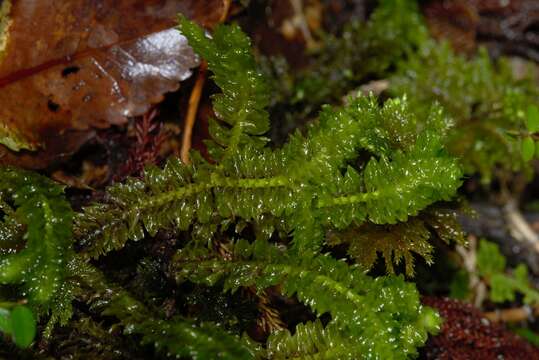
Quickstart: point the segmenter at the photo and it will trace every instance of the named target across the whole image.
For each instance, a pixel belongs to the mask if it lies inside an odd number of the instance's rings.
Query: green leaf
[[[523,303],[530,304],[539,304],[539,293],[532,285],[529,280],[527,267],[523,264],[519,264],[513,271],[511,275],[505,273],[506,261],[505,257],[501,254],[497,245],[493,243],[490,243],[485,240],[481,240],[477,255],[477,269],[480,276],[486,279],[490,286],[490,300],[497,302],[513,301],[517,292],[524,295]]]
[[[487,241],[482,239],[480,242],[478,251],[477,256],[477,267],[480,273],[489,276],[493,275],[493,274],[505,271],[506,261],[502,254],[500,253],[498,245]]]
[[[501,303],[505,301],[514,301],[515,297],[515,288],[511,279],[503,274],[493,274],[490,279],[490,297],[493,302]]]
[[[450,297],[463,300],[468,298],[470,294],[469,283],[469,276],[467,272],[463,270],[459,270],[455,275],[450,285]]]
[[[12,332],[10,315],[10,311],[7,309],[0,307],[0,331],[9,334]]]
[[[527,128],[530,133],[534,133],[538,131],[539,131],[539,111],[538,107],[534,105],[530,105],[527,110],[527,114],[526,121]]]
[[[537,347],[539,347],[539,335],[532,330],[528,328],[513,328],[512,331],[526,340],[530,343]]]
[[[525,137],[522,141],[522,145],[521,149],[522,153],[522,156],[525,161],[528,161],[532,159],[534,155],[535,151],[535,144],[532,138],[530,137]]]
[[[28,347],[32,342],[36,334],[36,322],[31,310],[24,306],[16,306],[11,313],[11,324],[13,341],[14,341],[16,345],[22,348]]]

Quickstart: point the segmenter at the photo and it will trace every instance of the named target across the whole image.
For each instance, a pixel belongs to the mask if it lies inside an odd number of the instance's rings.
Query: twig
[[[535,232],[519,210],[514,200],[509,200],[503,209],[507,226],[512,236],[520,241],[526,242],[539,252],[539,238]],[[524,321],[534,316],[539,315],[539,306],[533,307],[527,306],[499,310],[483,313],[484,317],[491,321],[509,323]],[[470,279],[470,287],[474,289],[474,285],[484,284],[475,273],[475,267],[476,257],[475,250],[472,254],[462,247],[457,246],[457,251],[463,258],[465,269],[471,274]],[[479,295],[476,286],[476,297],[474,303],[475,307],[480,307],[484,296]],[[470,250],[474,249],[476,245],[476,237],[469,237],[470,243]]]
[[[497,322],[512,323],[524,321],[531,318],[535,315],[539,315],[539,307],[521,306],[523,307],[505,309],[487,312],[482,315],[489,320],[493,322]]]
[[[481,280],[477,273],[476,265],[477,257],[476,248],[477,250],[477,238],[471,234],[468,238],[468,249],[460,245],[457,245],[456,248],[457,253],[461,256],[465,270],[470,274],[469,283],[469,289],[473,290],[474,298],[473,302],[476,307],[480,307],[484,300],[486,296],[487,291],[486,286]]]
[[[189,106],[186,118],[182,139],[182,143],[180,157],[184,164],[190,164],[189,152],[191,148],[192,140],[192,133],[198,110],[200,100],[206,76],[207,65],[206,61],[202,61],[195,84],[190,96],[189,102]]]
[[[525,219],[520,211],[519,211],[515,201],[511,200],[504,206],[504,211],[508,227],[512,236],[516,239],[520,241],[526,242],[532,246],[535,250],[535,251],[539,252],[539,237],[529,224]]]
[[[363,95],[368,95],[372,92],[373,94],[378,96],[379,95],[383,92],[388,89],[390,84],[389,80],[385,79],[380,79],[382,80],[374,80],[369,82],[369,83],[362,85],[359,89]]]
[[[206,61],[202,61],[199,67],[197,78],[189,99],[189,106],[185,122],[185,125],[182,138],[182,144],[180,152],[180,158],[184,164],[190,164],[189,152],[192,145],[192,134],[195,121],[199,106],[200,100],[206,77],[207,65]],[[219,19],[218,23],[223,23],[227,18],[230,8],[232,0],[223,0],[223,10]]]
[[[360,96],[369,96],[371,93],[378,96],[383,92],[388,89],[390,84],[388,79],[381,79],[379,80],[374,80],[362,85],[357,89],[355,89],[345,95],[342,100],[344,104],[348,104],[351,99],[355,99]]]
[[[219,23],[221,23],[225,22],[228,16],[232,0],[223,0],[223,10],[219,19]]]
[[[303,11],[303,0],[291,0],[291,4],[294,11],[294,22],[296,26],[298,26],[306,42],[308,49],[315,49],[319,46],[313,38]]]

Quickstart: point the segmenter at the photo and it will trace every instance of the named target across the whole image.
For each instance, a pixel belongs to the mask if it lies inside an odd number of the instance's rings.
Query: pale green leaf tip
[[[428,332],[432,334],[436,334],[440,331],[443,320],[439,313],[433,309],[429,307],[424,307],[422,315],[419,320],[421,321],[423,326]]]
[[[535,151],[535,144],[532,138],[531,137],[527,137],[523,139],[522,144],[522,149],[521,147],[522,155],[524,161],[529,161],[533,158]]]
[[[530,105],[527,110],[527,128],[529,132],[534,133],[538,131],[539,131],[539,109],[534,105]]]

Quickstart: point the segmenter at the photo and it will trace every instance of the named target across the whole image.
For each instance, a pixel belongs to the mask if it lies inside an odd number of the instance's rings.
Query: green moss
[[[520,140],[526,133],[526,111],[528,107],[539,102],[539,94],[532,75],[520,80],[515,78],[509,65],[504,58],[494,63],[484,49],[471,59],[455,53],[447,43],[438,44],[431,40],[424,43],[418,52],[410,55],[409,59],[400,63],[398,73],[390,79],[390,93],[397,97],[407,93],[412,109],[423,117],[429,112],[432,104],[436,102],[441,105],[449,121],[454,121],[455,125],[448,134],[447,145],[450,152],[461,159],[466,173],[480,173],[485,183],[491,182],[495,168],[507,172],[529,170],[529,165],[522,156]]]
[[[63,189],[44,177],[28,172],[3,169],[0,174],[0,190],[7,205],[3,234],[17,234],[16,220],[26,227],[26,238],[17,239],[12,252],[0,258],[0,282],[22,285],[31,303],[42,314],[51,312],[51,323],[65,323],[71,314],[71,301],[74,297],[82,304],[76,316],[102,318],[140,347],[171,356],[202,358],[250,359],[268,355],[275,357],[361,358],[370,353],[374,358],[403,359],[417,354],[417,348],[425,343],[427,336],[439,329],[440,319],[433,310],[422,306],[415,286],[394,275],[373,278],[364,273],[373,262],[358,266],[323,252],[327,244],[326,233],[360,226],[408,230],[404,239],[397,236],[374,242],[369,252],[384,251],[410,260],[412,251],[430,260],[431,250],[424,224],[412,219],[437,202],[452,199],[461,183],[462,172],[456,159],[445,150],[444,139],[451,126],[440,107],[433,106],[426,115],[413,112],[406,97],[392,99],[381,106],[375,97],[356,97],[342,107],[325,106],[316,121],[308,125],[304,133],[295,133],[281,148],[270,148],[264,135],[268,128],[266,81],[256,68],[248,38],[235,26],[220,26],[210,38],[195,24],[181,18],[180,28],[195,50],[205,57],[222,92],[213,98],[218,119],[211,124],[210,161],[193,152],[190,166],[171,158],[163,168],[149,166],[142,176],[108,187],[102,201],[85,208],[75,215],[73,232],[78,254],[71,249],[71,211],[63,196]],[[200,322],[176,303],[171,315],[163,297],[152,296],[151,291],[138,291],[132,274],[139,272],[172,281],[155,281],[173,287],[169,297],[175,302],[179,294],[196,284],[234,292],[244,287],[261,293],[280,290],[282,297],[295,298],[310,308],[317,320],[297,327],[294,335],[286,331],[273,331],[267,343],[253,341],[221,323],[224,316],[215,323]],[[141,268],[146,260],[129,261],[104,274],[89,262],[120,249],[122,253],[139,252],[152,259],[150,270]],[[155,254],[138,241],[151,238],[157,243],[162,233],[173,233],[174,245],[159,243],[176,255],[172,258]],[[252,230],[250,241],[237,239]],[[117,253],[110,256],[121,263],[124,258]],[[46,338],[53,329],[50,324],[45,330]],[[373,234],[362,242],[379,239]],[[108,268],[105,260],[98,265]],[[437,218],[428,225],[435,227]],[[15,207],[15,216],[8,211]]]
[[[440,318],[433,311],[420,305],[418,292],[413,285],[405,283],[402,277],[382,277],[375,279],[366,276],[360,268],[348,265],[327,255],[322,255],[309,259],[302,259],[289,252],[285,252],[265,241],[256,241],[252,244],[241,240],[233,244],[232,259],[222,260],[217,253],[200,251],[192,252],[187,249],[178,252],[173,261],[172,271],[179,282],[187,280],[208,285],[223,282],[224,291],[234,292],[239,288],[252,286],[260,290],[273,285],[280,285],[285,295],[294,296],[312,308],[316,315],[331,314],[332,320],[324,327],[318,321],[298,326],[293,337],[287,330],[275,333],[268,339],[268,350],[272,358],[324,358],[357,359],[368,353],[382,359],[405,359],[416,353],[416,348],[425,342],[428,334],[439,330]]]

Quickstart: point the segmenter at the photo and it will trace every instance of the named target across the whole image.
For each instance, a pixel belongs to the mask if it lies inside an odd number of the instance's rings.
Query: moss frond
[[[439,44],[431,40],[423,43],[419,51],[410,55],[407,60],[401,62],[398,73],[391,78],[390,92],[397,96],[408,94],[411,106],[422,117],[429,111],[430,104],[437,102],[443,106],[445,112],[454,119],[455,125],[448,135],[447,142],[448,149],[452,154],[461,157],[466,173],[481,173],[484,182],[491,182],[494,168],[500,168],[506,171],[530,170],[522,157],[519,134],[525,132],[525,111],[529,106],[539,103],[539,95],[533,76],[528,76],[523,79],[516,79],[508,62],[503,58],[496,63],[491,60],[485,49],[481,50],[476,57],[469,59],[462,55],[455,54],[447,43]]]
[[[415,349],[426,340],[428,333],[436,330],[439,324],[439,319],[432,310],[421,306],[418,294],[413,285],[405,283],[401,277],[385,277],[374,279],[368,277],[356,266],[350,266],[327,255],[320,255],[313,258],[299,258],[265,241],[256,241],[252,244],[240,239],[234,245],[232,260],[224,260],[208,251],[200,250],[194,251],[182,250],[176,255],[171,272],[175,274],[178,282],[189,281],[210,285],[222,282],[224,291],[236,291],[239,287],[254,286],[260,291],[268,287],[279,284],[284,295],[295,296],[314,311],[318,316],[329,313],[332,319],[323,334],[317,333],[325,341],[317,341],[318,346],[323,347],[325,342],[330,348],[328,353],[342,351],[345,344],[349,355],[343,358],[353,358],[366,353],[370,353],[377,358],[394,359],[404,358],[415,353]],[[309,350],[313,353],[303,352],[303,357],[314,356],[322,349],[315,346],[309,346],[307,341],[305,350]],[[312,330],[312,324],[302,330]],[[335,344],[330,339],[342,339]]]
[[[79,258],[77,266],[77,276],[83,285],[92,289],[99,296],[89,300],[89,304],[93,310],[99,311],[104,315],[115,317],[120,321],[126,335],[142,335],[142,344],[153,344],[156,351],[168,356],[181,357],[190,357],[196,359],[228,359],[233,360],[254,359],[258,349],[252,346],[250,342],[227,332],[216,324],[208,323],[198,324],[194,321],[177,316],[163,321],[160,314],[156,314],[122,288],[109,283],[102,273],[91,265],[83,263]]]
[[[76,220],[77,235],[87,250],[88,255],[95,257],[114,249],[121,248],[128,239],[140,240],[146,231],[153,236],[160,229],[173,228],[186,231],[190,226],[219,225],[223,219],[238,218],[257,224],[269,216],[281,219],[293,235],[296,248],[301,253],[316,251],[322,244],[325,227],[343,228],[354,222],[358,224],[368,221],[379,224],[391,224],[406,220],[434,202],[451,199],[461,182],[461,173],[456,161],[444,152],[437,117],[421,129],[419,135],[409,135],[407,139],[391,144],[391,132],[382,120],[398,101],[399,121],[403,122],[415,120],[409,113],[405,100],[394,100],[380,110],[374,98],[360,97],[343,109],[326,109],[318,123],[311,126],[306,137],[296,134],[284,148],[272,151],[266,148],[260,149],[248,146],[230,158],[229,162],[213,165],[199,158],[189,167],[173,159],[163,169],[149,168],[142,179],[130,179],[124,184],[115,185],[109,189],[107,202],[89,207]],[[372,152],[373,156],[359,170],[348,165],[359,156],[361,150]],[[409,126],[411,132],[416,132],[417,126]]]
[[[210,127],[213,140],[223,148],[212,147],[215,160],[221,160],[235,153],[247,141],[254,141],[248,136],[265,134],[269,128],[269,116],[265,108],[269,103],[269,89],[264,78],[257,68],[251,49],[250,39],[245,35],[237,25],[219,25],[212,34],[210,39],[198,25],[180,16],[179,26],[180,30],[188,39],[189,43],[197,53],[207,61],[209,69],[213,72],[213,80],[223,90],[221,94],[213,95],[213,106],[218,119],[226,123],[228,127],[223,126],[214,121]],[[258,143],[264,145],[265,139],[258,137]]]
[[[65,298],[65,294],[62,289],[63,280],[66,274],[66,266],[72,252],[71,246],[72,236],[72,222],[73,214],[69,204],[64,197],[62,187],[47,178],[31,172],[9,168],[0,168],[0,189],[4,201],[11,203],[15,209],[14,213],[5,213],[8,217],[4,223],[12,221],[13,217],[27,228],[24,237],[26,241],[24,249],[0,256],[0,284],[22,284],[25,290],[23,296],[27,297],[29,302],[41,313],[46,313],[51,309],[54,315],[64,319],[70,316],[57,314],[57,308],[70,303],[71,299]]]

